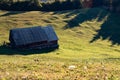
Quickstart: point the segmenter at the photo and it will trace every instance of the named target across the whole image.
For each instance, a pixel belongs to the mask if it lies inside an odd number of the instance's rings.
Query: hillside
[[[103,79],[108,80],[119,80],[120,78],[120,36],[119,38],[120,32],[119,33],[120,27],[119,28],[120,23],[120,17],[118,14],[107,12],[106,10],[99,8],[94,8],[92,9],[85,9],[69,11],[53,12],[42,12],[38,11],[20,12],[16,11],[16,12],[12,11],[8,12],[9,11],[0,11],[0,45],[1,43],[0,50],[0,79],[10,80],[10,79],[14,80],[18,79],[32,79],[36,80],[41,79],[45,79],[52,80],[50,79],[73,80],[75,79],[80,80],[96,80],[94,79],[101,80]],[[35,51],[21,51],[13,50],[9,48],[2,46],[3,42],[9,42],[8,38],[10,29],[15,28],[36,26],[41,25],[39,26],[44,26],[48,25],[49,24],[53,25],[56,32],[59,38],[59,44],[60,46],[58,50],[52,51],[43,52]],[[67,69],[71,65],[75,65],[76,67],[75,69],[71,70]]]

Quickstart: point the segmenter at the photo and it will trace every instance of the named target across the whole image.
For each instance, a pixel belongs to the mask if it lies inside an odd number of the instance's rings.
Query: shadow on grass
[[[104,23],[100,26],[101,30],[100,28],[97,32],[96,30],[97,33],[90,42],[91,43],[92,43],[97,40],[102,38],[102,40],[107,40],[107,39],[112,42],[112,46],[113,45],[117,44],[120,45],[120,15],[116,13],[111,13],[105,10],[105,9],[98,8],[95,8],[91,9],[87,9],[75,10],[68,13],[67,12],[65,18],[67,18],[73,16],[73,18],[66,21],[64,21],[68,24],[62,29],[74,28],[75,27],[80,27],[80,24],[86,21],[90,21],[94,19],[97,19],[98,23],[99,21],[103,21],[104,19]]]
[[[37,50],[39,49],[33,50],[31,49],[27,50],[29,49],[23,50],[17,49],[13,49],[9,47],[1,45],[0,48],[0,55],[17,55],[17,54],[21,55],[25,55],[38,54],[46,54],[50,52],[52,52],[58,49],[55,48],[45,49]]]
[[[29,11],[10,11],[2,15],[0,15],[0,17],[8,16],[20,14],[28,12]]]
[[[86,21],[92,21],[90,20],[98,18],[98,21],[100,21],[109,13],[103,9],[97,8],[93,8],[95,9],[85,9],[78,11],[74,11],[66,15],[66,17],[73,15],[75,15],[75,17],[68,21],[67,22],[66,20],[67,24],[68,25],[64,26],[64,29],[70,28],[79,27],[81,23],[82,23]]]
[[[92,43],[93,42],[101,38],[103,39],[101,40],[106,40],[107,39],[112,42],[112,45],[116,45],[114,44],[120,45],[120,15],[115,13],[111,13],[108,17],[106,21],[102,24],[101,29],[97,31],[97,33],[90,42]]]

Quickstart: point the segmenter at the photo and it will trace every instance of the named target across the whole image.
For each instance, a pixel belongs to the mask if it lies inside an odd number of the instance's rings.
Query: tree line
[[[74,9],[78,9],[83,8],[83,3],[81,2],[85,0],[62,0],[64,1],[60,0],[54,0],[54,2],[42,2],[39,0],[0,0],[0,9],[4,10],[8,10],[23,11],[29,11],[34,10],[49,11],[68,10]],[[92,7],[105,6],[111,7],[109,6],[112,5],[114,9],[114,10],[118,8],[119,10],[120,8],[120,0],[92,0]]]
[[[53,2],[42,2],[39,0],[26,0],[22,1],[18,0],[1,0],[0,3],[0,9],[5,10],[11,10],[22,11],[20,10],[24,11],[35,10],[50,11],[65,10],[75,9],[79,9],[82,8],[81,1],[79,0],[68,0],[64,1],[56,0]]]
[[[4,10],[8,10],[21,11],[26,11],[33,10],[37,10],[41,7],[39,1],[40,0],[0,0],[0,9]]]

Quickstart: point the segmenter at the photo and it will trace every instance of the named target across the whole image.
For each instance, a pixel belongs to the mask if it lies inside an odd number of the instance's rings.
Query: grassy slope
[[[102,40],[104,36],[101,35],[100,38],[95,38],[99,40],[97,40],[92,43],[89,42],[94,38],[94,36],[98,34],[96,31],[101,29],[102,25],[106,22],[111,14],[102,9],[96,8],[94,9],[87,9],[70,11],[56,12],[41,12],[37,11],[31,12],[10,12],[0,11],[0,44],[3,44],[4,41],[8,42],[9,31],[11,28],[22,27],[36,26],[37,25],[45,26],[49,24],[53,25],[56,32],[59,38],[59,42],[60,46],[59,49],[51,52],[45,53],[44,52],[40,54],[35,52],[36,51],[15,51],[1,46],[0,49],[0,79],[26,79],[24,78],[31,79],[61,79],[68,80],[77,79],[82,80],[91,79],[91,80],[98,79],[103,80],[101,79],[112,80],[119,80],[120,78],[120,49],[119,42],[117,42],[117,40],[115,45],[112,44],[112,40],[108,40],[111,36],[112,35],[107,36],[104,41]],[[115,26],[113,27],[119,26],[119,17],[118,15],[113,13],[114,17],[111,21],[114,25],[111,26]],[[71,65],[75,65],[77,67],[73,70],[70,70],[67,68]],[[110,25],[109,21],[107,25]],[[112,31],[112,33],[116,33],[114,32],[116,31]],[[29,54],[27,55],[22,55],[24,54]],[[109,27],[108,29],[105,30],[109,30]]]

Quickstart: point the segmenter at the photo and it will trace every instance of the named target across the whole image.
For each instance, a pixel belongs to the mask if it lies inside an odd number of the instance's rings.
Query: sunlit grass
[[[75,17],[79,14],[80,18],[82,16],[78,13],[85,14],[86,14],[89,9],[77,10],[73,11],[53,12],[44,12],[36,11],[26,12],[22,12],[5,16],[1,16],[0,19],[0,44],[2,45],[4,41],[9,42],[8,38],[9,36],[9,30],[12,28],[28,27],[41,25],[39,26],[45,26],[50,24],[53,25],[56,32],[59,38],[59,45],[60,45],[59,49],[48,53],[46,53],[38,54],[40,53],[30,52],[34,54],[23,55],[19,53],[25,52],[23,51],[16,51],[16,53],[12,54],[15,51],[7,48],[1,48],[0,46],[0,79],[6,80],[27,79],[37,80],[39,79],[52,80],[56,79],[65,80],[76,80],[74,79],[81,80],[119,80],[120,78],[120,46],[118,45],[112,45],[111,41],[108,40],[110,39],[102,40],[102,38],[101,38],[96,41],[92,43],[90,43],[90,42],[97,32],[96,31],[100,29],[102,24],[106,21],[108,16],[109,16],[109,12],[106,12],[105,10],[98,8],[94,8],[96,9],[90,9],[91,12],[87,14],[89,15],[93,15],[97,13],[94,11],[103,11],[103,13],[108,13],[102,20],[98,21],[99,15],[95,17],[92,19],[87,19],[87,18],[81,23],[80,23],[72,28],[64,28],[72,18],[74,23],[74,21],[79,21],[79,18],[78,18],[74,20]],[[72,70],[68,68],[71,64],[72,65],[76,66],[76,68]],[[3,15],[9,12],[0,11],[0,15]],[[7,53],[11,54],[12,55],[7,55]]]

